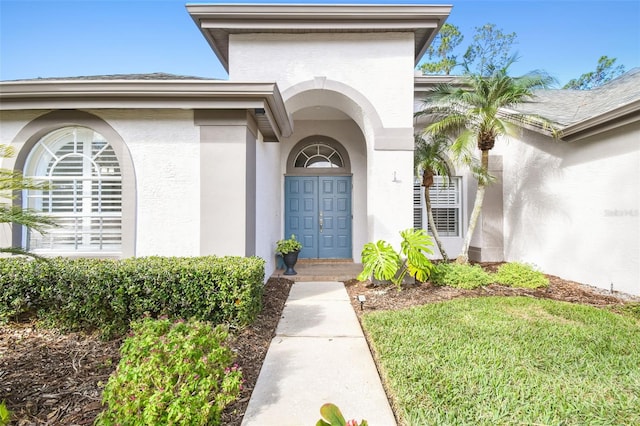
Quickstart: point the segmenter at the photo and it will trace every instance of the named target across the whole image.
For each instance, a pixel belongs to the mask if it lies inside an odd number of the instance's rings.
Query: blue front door
[[[300,177],[286,176],[285,181],[285,236],[295,235],[303,243],[303,249],[300,254],[299,258],[352,258],[351,229],[352,218],[351,213],[351,176],[318,176]]]

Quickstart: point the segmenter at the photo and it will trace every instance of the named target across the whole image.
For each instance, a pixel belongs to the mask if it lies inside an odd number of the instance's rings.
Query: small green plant
[[[122,357],[115,372],[110,378],[103,392],[103,403],[108,406],[97,418],[96,425],[161,425],[177,424],[200,425],[219,425],[221,413],[224,407],[237,398],[242,387],[242,374],[237,365],[232,365],[232,351],[223,345],[228,336],[224,326],[213,327],[211,323],[195,321],[146,320],[133,323],[130,335],[124,342],[121,349]]]
[[[363,270],[358,277],[359,280],[363,281],[373,277],[380,280],[390,280],[394,278],[398,270],[400,263],[400,256],[389,243],[383,240],[372,243],[372,242],[365,244],[361,253],[363,265]]]
[[[513,287],[524,288],[529,288],[533,289],[543,287],[548,287],[549,281],[542,272],[535,270],[531,265],[515,262],[510,263],[505,263],[499,267],[495,276],[495,281],[500,284]]]
[[[11,414],[9,410],[8,410],[6,406],[5,401],[0,402],[0,426],[8,426],[10,421]]]
[[[633,318],[638,321],[640,321],[640,302],[633,302],[631,303],[627,303],[621,306],[619,305],[615,305],[609,308],[614,312],[626,316]]]
[[[399,290],[404,277],[408,273],[420,281],[427,281],[434,266],[426,255],[431,254],[433,243],[430,236],[423,229],[408,229],[400,232],[402,239],[400,253],[396,252],[388,242],[381,240],[365,244],[361,254],[363,266],[363,270],[357,278],[362,281],[372,278],[380,280],[389,280],[395,284]]]
[[[24,226],[32,230],[43,234],[50,228],[57,226],[53,218],[43,215],[39,211],[27,208],[14,204],[14,200],[19,192],[23,190],[40,190],[47,189],[49,185],[24,177],[21,173],[10,169],[0,168],[0,224],[6,224],[9,226]],[[0,247],[0,253],[5,253],[27,255],[33,257],[38,257],[36,255],[18,247]],[[14,148],[4,144],[0,144],[0,159],[14,157],[16,153]]]
[[[330,403],[326,403],[320,408],[321,418],[316,424],[316,426],[368,426],[367,420],[363,420],[359,423],[354,419],[346,421],[339,408],[334,404]]]
[[[296,238],[293,233],[289,239],[285,239],[279,240],[276,244],[276,253],[282,255],[301,250],[302,249],[302,245]]]
[[[472,289],[490,284],[494,281],[491,275],[483,270],[479,265],[473,265],[453,263],[439,263],[435,268],[431,277],[431,282],[437,285],[442,285],[465,289]]]

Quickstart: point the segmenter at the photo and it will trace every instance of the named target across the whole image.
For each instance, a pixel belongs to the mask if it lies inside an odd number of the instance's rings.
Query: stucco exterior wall
[[[102,110],[90,112],[104,119],[120,134],[129,148],[135,169],[137,181],[137,193],[136,256],[156,255],[190,256],[199,254],[200,232],[199,204],[200,178],[200,149],[198,128],[193,124],[193,111],[183,110]]]
[[[137,214],[135,220],[135,256],[160,255],[189,256],[199,254],[200,228],[199,209],[191,206],[199,206],[199,157],[200,153],[198,128],[193,124],[193,112],[185,110],[89,110],[88,112],[103,120],[117,132],[125,142],[132,158],[136,180],[136,192]],[[2,116],[1,143],[10,144],[20,130],[34,119],[46,113],[41,111],[3,111]],[[2,247],[11,245],[10,232],[5,231],[0,234]],[[2,167],[13,168],[14,159],[1,161]],[[19,150],[22,146],[14,146]]]
[[[413,227],[413,151],[376,151],[370,152],[368,170],[369,191],[367,195],[369,208],[368,221],[369,233],[373,242],[382,239],[391,243],[396,250],[400,250],[400,231]]]
[[[29,122],[42,114],[40,111],[2,111],[0,114],[0,144],[5,145],[12,146],[18,151],[21,147],[12,143],[19,131]],[[0,247],[10,247],[12,244],[12,233],[10,224],[0,224]],[[14,169],[15,157],[11,158],[0,158],[0,168]]]
[[[386,239],[395,244],[400,241],[399,231],[412,226],[411,204],[413,193],[412,178],[413,156],[412,151],[414,42],[412,33],[316,34],[289,34],[231,35],[229,39],[230,81],[276,81],[292,114],[300,107],[309,107],[316,104],[338,109],[353,119],[349,125],[359,124],[358,134],[365,145],[352,144],[340,134],[341,126],[321,119],[313,125],[294,122],[294,135],[282,144],[281,165],[284,169],[289,151],[298,141],[312,133],[308,130],[314,126],[315,134],[327,135],[343,143],[352,157],[353,185],[353,259],[359,262],[362,245],[368,241]],[[320,85],[307,92],[298,93],[294,104],[288,102],[288,88],[314,80]],[[334,89],[339,85],[349,90],[346,99],[322,91],[324,81]],[[362,99],[356,102],[354,93]],[[283,192],[284,183],[283,179],[280,184]],[[332,95],[338,102],[331,102]]]
[[[501,155],[492,154],[489,158],[489,171],[494,180],[485,190],[482,208],[469,246],[469,259],[474,261],[491,262],[504,260],[504,226],[503,203],[504,192],[503,183],[504,179],[503,172],[503,159]],[[468,201],[467,206],[467,222],[471,215],[477,192],[477,180],[468,174],[467,176],[472,182],[472,192],[467,194]]]
[[[571,143],[556,141],[533,132],[524,131],[521,140],[513,140],[507,144],[501,141],[497,144],[498,151],[504,155],[504,247],[506,260],[532,262],[546,272],[568,279],[606,289],[611,289],[632,294],[640,294],[640,144],[640,122],[625,127]]]
[[[283,238],[283,210],[284,202],[282,190],[282,171],[280,166],[282,146],[280,143],[266,143],[258,141],[256,149],[256,255],[265,260],[265,280],[269,277],[270,273],[276,269],[275,242]]]
[[[366,96],[377,110],[385,127],[408,127],[412,126],[413,90],[413,33],[406,33],[322,34],[259,34],[231,35],[229,39],[229,55],[230,59],[229,80],[234,81],[276,81],[282,93],[290,86],[321,76],[349,85]]]

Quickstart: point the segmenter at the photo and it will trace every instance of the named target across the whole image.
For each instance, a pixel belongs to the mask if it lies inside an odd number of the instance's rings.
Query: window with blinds
[[[425,210],[423,199],[424,195],[423,189],[420,183],[415,183],[414,181],[413,214],[414,229],[423,229],[423,210]],[[424,223],[428,222],[425,218]]]
[[[22,195],[25,206],[39,211],[55,219],[59,227],[50,229],[45,235],[31,230],[26,233],[26,248],[36,252],[107,252],[116,254],[121,252],[122,228],[122,180],[120,166],[115,152],[102,135],[88,128],[80,127],[67,127],[50,133],[41,139],[34,147],[27,160],[24,174],[37,181],[47,183],[48,188],[44,190],[28,190]]]
[[[434,176],[434,183],[431,187],[429,192],[431,201],[432,209],[435,225],[440,236],[455,237],[461,236],[460,232],[461,212],[461,177],[453,177],[445,181],[441,176]],[[414,183],[414,228],[419,229],[429,229],[426,208],[424,200],[424,189],[419,182]]]

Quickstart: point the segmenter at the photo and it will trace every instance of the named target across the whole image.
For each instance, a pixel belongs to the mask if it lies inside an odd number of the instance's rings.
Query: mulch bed
[[[611,306],[621,306],[630,301],[640,302],[640,297],[635,297],[615,292],[613,293],[550,275],[546,275],[550,283],[547,288],[533,289],[512,288],[494,284],[471,290],[436,286],[430,283],[405,284],[399,292],[394,285],[375,285],[369,282],[349,281],[345,284],[356,313],[360,315],[364,312],[401,309],[463,297],[508,296],[521,296],[551,299],[600,307]],[[483,268],[490,272],[495,272],[498,266],[505,262],[497,263],[482,263]],[[364,295],[366,300],[361,311],[361,305],[357,300],[357,295]]]
[[[236,362],[241,366],[245,382],[239,398],[236,402],[226,407],[222,416],[222,424],[226,426],[239,426],[241,422],[257,379],[271,341],[275,335],[275,331],[293,282],[282,278],[270,278],[267,284],[263,301],[263,309],[254,323],[239,333],[229,345],[237,354]]]
[[[91,425],[102,410],[101,400],[102,390],[119,361],[121,340],[103,341],[96,336],[80,333],[62,334],[54,330],[45,329],[32,322],[0,325],[0,402],[4,400],[12,415],[13,425],[21,426],[34,425]],[[239,400],[226,408],[223,414],[223,425],[240,425],[251,394],[289,292],[292,282],[285,279],[272,279],[266,284],[262,311],[253,325],[242,330],[232,337],[229,345],[237,354],[236,362],[241,366],[246,381]]]
[[[5,400],[8,408],[13,412],[14,425],[90,425],[101,410],[101,392],[119,360],[120,340],[105,342],[94,336],[80,333],[62,334],[54,330],[43,329],[34,323],[13,323],[0,326],[0,401]],[[628,301],[640,301],[640,298],[614,294],[549,275],[550,283],[549,288],[536,290],[514,289],[497,285],[491,285],[473,290],[467,290],[434,286],[429,283],[408,284],[400,292],[392,285],[381,286],[355,280],[345,283],[356,313],[403,308],[464,297],[507,296],[523,296],[545,298],[602,307],[621,306]],[[240,425],[269,346],[293,282],[285,279],[270,279],[266,285],[262,311],[253,325],[236,332],[229,344],[234,351],[246,381],[239,400],[227,407],[223,413],[222,424],[232,426]],[[366,296],[366,302],[362,312],[356,297],[361,294]],[[486,269],[494,271],[499,264],[482,264]]]
[[[119,361],[119,349],[121,341],[117,340],[106,342],[99,340],[96,336],[84,335],[79,333],[61,334],[55,330],[41,329],[33,323],[17,323],[0,326],[0,401],[5,401],[15,420],[14,425],[91,425],[95,417],[101,410],[101,398],[102,388]]]

